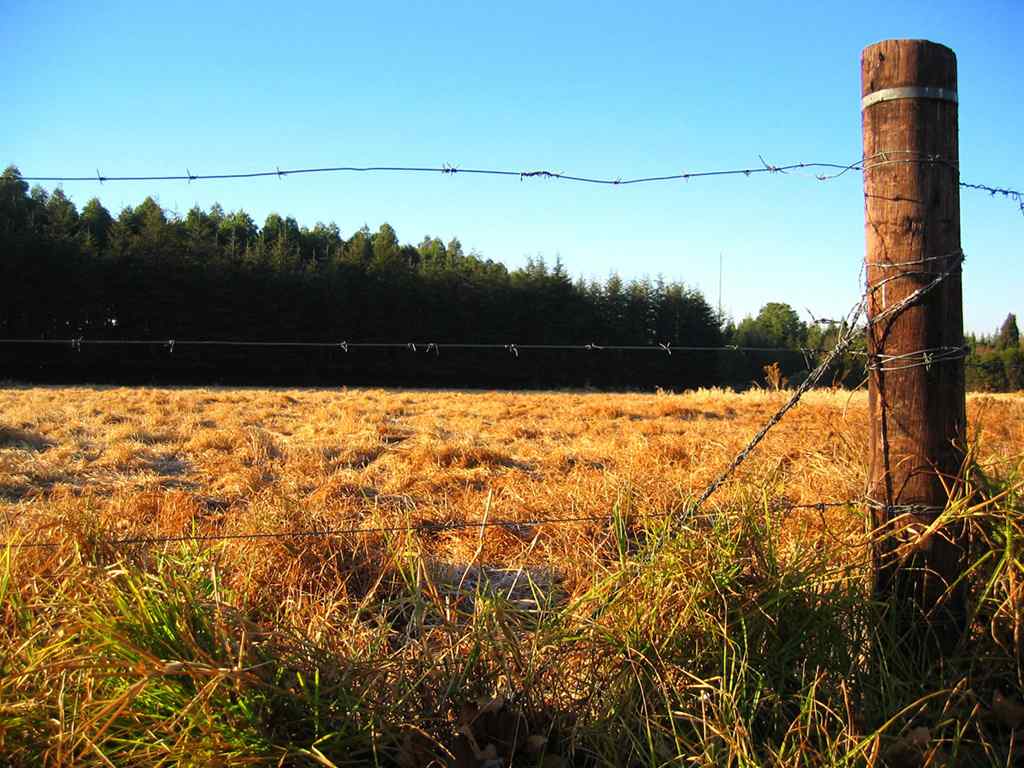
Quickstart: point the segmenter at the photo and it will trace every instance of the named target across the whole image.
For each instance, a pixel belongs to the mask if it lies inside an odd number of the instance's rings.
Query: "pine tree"
[[[1009,313],[1001,326],[997,336],[996,343],[997,349],[1017,349],[1020,345],[1020,335],[1015,315],[1013,313]]]

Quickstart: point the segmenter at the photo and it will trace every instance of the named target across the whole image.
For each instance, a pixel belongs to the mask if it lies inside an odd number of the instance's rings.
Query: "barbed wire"
[[[186,174],[118,176],[106,176],[97,171],[93,176],[58,175],[50,176],[19,176],[23,181],[42,182],[82,182],[189,181],[246,179],[332,173],[433,173],[447,175],[459,174],[516,177],[520,179],[548,179],[611,186],[621,186],[721,176],[747,176],[766,173],[784,173],[801,169],[828,169],[840,171],[835,176],[859,166],[839,163],[802,162],[779,166],[769,164],[762,159],[762,166],[701,171],[670,173],[659,175],[627,178],[582,176],[547,170],[519,170],[476,168],[463,168],[445,163],[440,166],[410,166],[388,165],[366,166],[331,166],[248,172],[193,174],[186,169]]]
[[[810,354],[816,351],[808,348],[732,345],[678,345],[672,342],[643,345],[593,343],[573,344],[468,343],[458,342],[376,342],[269,340],[192,340],[164,339],[89,339],[82,336],[56,339],[0,338],[0,344],[30,345],[34,344],[68,346],[78,351],[85,345],[153,346],[166,348],[172,353],[175,348],[188,346],[265,347],[336,349],[345,352],[357,349],[403,349],[413,352],[423,351],[437,355],[443,350],[500,350],[510,352],[517,356],[519,351],[582,351],[593,352],[610,351],[655,352],[671,356],[673,352],[718,352]]]
[[[265,541],[310,538],[331,538],[349,535],[367,534],[422,533],[438,534],[453,530],[499,528],[517,531],[541,526],[613,521],[619,516],[612,514],[535,518],[519,521],[480,519],[465,521],[424,521],[413,524],[382,526],[363,526],[266,532],[211,534],[185,534],[161,536],[138,536],[90,540],[91,544],[116,547],[141,545],[145,546],[178,543],[204,543],[234,541]],[[777,502],[768,506],[775,512],[802,509],[813,509],[823,513],[826,509],[846,507],[858,504],[860,500],[839,500],[805,503]],[[62,546],[64,541],[19,541],[9,540],[0,542],[0,548],[25,549],[50,549]],[[663,519],[675,515],[674,510],[663,512],[639,513],[620,516],[626,519]],[[717,515],[709,514],[697,517],[710,518]]]
[[[866,295],[854,307],[847,316],[835,345],[820,364],[812,370],[783,406],[774,413],[721,473],[709,483],[690,508],[687,517],[692,516],[729,478],[764,438],[767,434],[800,400],[807,391],[818,383],[835,360],[843,354],[862,333],[859,323],[867,303]]]
[[[1024,214],[1024,192],[1006,188],[996,187],[980,184],[960,182],[960,186],[964,188],[988,192],[991,196],[1001,196],[1009,199],[1017,203],[1022,214]]]
[[[653,345],[587,344],[526,344],[439,342],[348,342],[217,340],[135,339],[91,339],[82,337],[56,339],[0,338],[0,344],[69,346],[77,352],[87,345],[108,346],[148,346],[166,348],[171,354],[176,347],[199,346],[335,349],[345,352],[356,349],[404,349],[412,352],[439,355],[441,350],[497,350],[509,352],[518,357],[518,350],[609,352],[621,351],[667,353],[670,357],[673,352],[716,352],[799,355],[809,360],[827,353],[823,347],[776,347],[733,345],[711,346],[677,345],[668,343]],[[954,347],[942,347],[896,356],[876,355],[877,362],[868,365],[871,367],[920,354],[920,363],[924,364],[957,358],[965,360],[964,365],[971,367],[983,367],[984,363],[965,359],[974,352],[968,344]],[[814,319],[815,324],[842,325],[846,320]],[[844,353],[859,358],[871,357],[865,350],[848,350]]]
[[[797,162],[780,165],[770,163],[759,154],[760,165],[702,171],[684,171],[645,176],[626,177],[618,176],[586,176],[542,169],[526,170],[484,168],[465,168],[446,163],[439,166],[375,165],[367,166],[345,165],[255,171],[194,174],[187,168],[185,174],[149,175],[104,175],[97,169],[95,175],[18,175],[19,179],[28,182],[146,182],[236,180],[334,173],[387,173],[491,176],[517,178],[521,181],[531,179],[546,179],[605,186],[623,186],[719,177],[740,176],[748,177],[761,174],[788,174],[805,175],[801,171],[819,171],[810,175],[818,181],[831,181],[853,171],[865,172],[891,163],[919,163],[949,166],[959,175],[959,165],[948,158],[909,150],[889,150],[849,163],[821,162]],[[987,192],[993,196],[1003,196],[1017,203],[1024,215],[1024,192],[1010,188],[958,181],[961,188]]]
[[[929,370],[933,364],[954,360],[960,360],[965,359],[969,351],[966,346],[943,346],[901,354],[893,355],[878,353],[874,355],[869,355],[868,369],[883,372],[899,371],[922,366]]]
[[[731,476],[769,432],[799,401],[806,392],[819,381],[833,362],[846,351],[861,334],[860,317],[868,308],[868,302],[875,290],[896,279],[910,277],[935,276],[927,283],[914,290],[895,304],[867,318],[868,329],[897,317],[954,274],[959,274],[966,257],[961,248],[948,253],[907,262],[866,263],[865,266],[894,268],[918,265],[934,261],[955,261],[954,266],[937,273],[925,273],[910,271],[884,278],[876,284],[868,285],[859,301],[840,325],[845,328],[824,360],[805,379],[786,403],[772,415],[725,469],[704,490],[690,508],[691,514],[697,511]],[[948,346],[891,355],[880,353],[867,353],[869,370],[881,371],[904,371],[911,368],[924,367],[930,370],[931,366],[939,363],[963,361],[970,350],[966,345]],[[899,505],[879,502],[866,493],[861,502],[876,507],[880,505],[890,511],[913,514],[920,508],[920,504]]]
[[[176,347],[224,347],[336,349],[345,352],[358,349],[403,349],[416,353],[440,355],[441,350],[491,350],[508,352],[517,358],[519,351],[656,352],[671,356],[673,352],[692,353],[725,353],[801,355],[806,362],[826,354],[827,350],[821,347],[777,347],[732,345],[712,346],[678,345],[667,343],[651,345],[597,344],[527,344],[439,342],[353,342],[282,341],[141,339],[91,339],[82,337],[56,339],[0,338],[0,344],[68,346],[75,351],[80,351],[85,346],[149,346],[167,349],[172,355]],[[907,358],[919,353],[920,358],[917,364],[929,365],[947,359],[962,358],[966,367],[983,367],[984,363],[965,359],[974,352],[968,344],[954,347],[942,347],[896,356],[877,355],[875,363],[868,363],[869,368]],[[815,324],[841,325],[846,320],[814,319]],[[866,351],[847,349],[845,353],[860,358],[871,357]]]

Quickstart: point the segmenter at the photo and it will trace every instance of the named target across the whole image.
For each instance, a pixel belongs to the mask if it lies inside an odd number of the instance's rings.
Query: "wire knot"
[[[506,351],[510,352],[515,358],[519,358],[519,352],[517,344],[506,344],[505,347]]]
[[[415,343],[409,342],[406,346],[407,349],[413,352],[417,352],[417,348]]]
[[[759,159],[760,159],[765,171],[772,173],[776,173],[781,172],[780,167],[766,162],[763,156],[759,155]]]
[[[672,351],[671,346],[671,342],[667,342],[665,343],[659,343],[659,347],[664,351],[671,357]]]
[[[604,348],[595,343],[589,343],[584,346],[587,351],[600,351]]]
[[[83,337],[79,336],[71,339],[71,346],[74,351],[80,352],[82,347]]]
[[[433,350],[435,357],[439,357],[439,349],[437,343],[428,343],[425,351],[429,354]]]
[[[349,346],[347,341],[342,341],[339,343],[339,347],[343,352],[348,353],[349,349]]]
[[[174,351],[175,341],[174,339],[171,339],[166,342],[170,354],[173,354]]]
[[[533,178],[537,177],[544,178],[559,178],[562,174],[543,170],[535,170],[533,171],[521,171],[519,175],[521,181],[525,178]]]

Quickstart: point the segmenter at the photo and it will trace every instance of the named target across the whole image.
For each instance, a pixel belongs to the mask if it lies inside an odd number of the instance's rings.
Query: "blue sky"
[[[862,47],[888,37],[924,37],[953,47],[959,59],[961,173],[964,181],[1023,187],[1019,50],[1024,24],[1021,2],[888,2],[855,3],[487,3],[2,3],[5,118],[0,123],[0,162],[17,164],[25,176],[207,173],[342,164],[404,164],[551,170],[586,175],[629,176],[757,165],[759,153],[772,163],[820,160],[851,163],[860,155],[859,60]],[[589,277],[661,275],[702,288],[713,303],[717,300],[719,253],[725,253],[724,308],[738,319],[771,300],[832,317],[855,302],[864,244],[860,174],[825,183],[799,176],[736,177],[631,187],[590,187],[554,181],[382,174],[207,182],[64,184],[79,207],[95,194],[115,213],[149,194],[177,212],[219,201],[228,211],[244,207],[259,223],[273,210],[307,223],[334,220],[346,236],[364,224],[392,223],[403,241],[418,242],[423,235],[458,236],[467,247],[516,267],[529,256],[561,257],[571,274]],[[991,332],[1010,310],[1024,316],[1020,272],[1024,218],[1012,203],[967,190],[961,194],[967,329]]]

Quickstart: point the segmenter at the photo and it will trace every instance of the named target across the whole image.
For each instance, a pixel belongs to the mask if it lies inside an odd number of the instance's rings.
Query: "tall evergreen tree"
[[[1000,328],[996,338],[996,347],[999,349],[1014,349],[1020,347],[1020,335],[1015,315],[1013,313],[1009,313]]]

